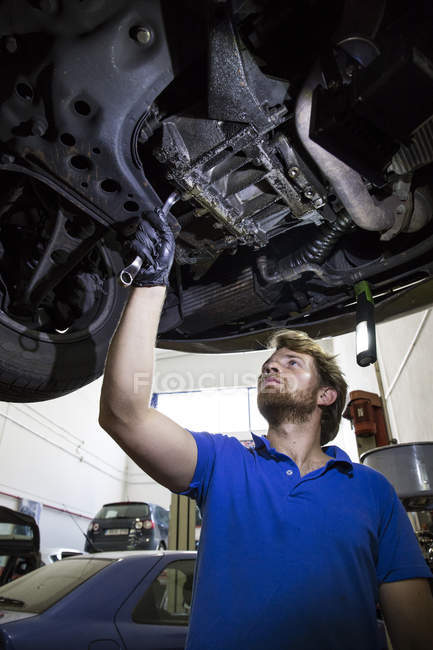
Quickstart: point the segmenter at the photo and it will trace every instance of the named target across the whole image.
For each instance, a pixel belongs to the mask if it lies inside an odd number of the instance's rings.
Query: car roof
[[[102,559],[125,560],[142,557],[157,556],[179,557],[180,555],[186,557],[195,558],[197,554],[197,551],[175,550],[170,550],[166,551],[158,550],[137,550],[135,551],[106,551],[89,554],[77,555],[67,559],[72,561],[79,560],[83,558],[88,559]]]
[[[93,519],[99,518],[96,516],[101,509],[112,506],[121,506],[142,505],[146,505],[153,509],[156,507],[158,507],[168,512],[169,512],[169,509],[164,507],[159,504],[154,503],[149,501],[124,501],[120,502],[112,502],[103,504],[96,514]]]

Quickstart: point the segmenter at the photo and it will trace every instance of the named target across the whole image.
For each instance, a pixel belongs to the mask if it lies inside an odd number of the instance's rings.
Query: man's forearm
[[[100,417],[102,421],[115,418],[125,420],[139,416],[148,410],[151,394],[155,344],[160,316],[165,296],[165,287],[157,286],[133,289],[109,348],[101,394]]]

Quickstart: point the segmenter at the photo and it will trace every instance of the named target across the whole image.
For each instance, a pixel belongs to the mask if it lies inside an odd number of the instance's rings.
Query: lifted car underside
[[[125,297],[114,284],[121,266],[120,241],[133,231],[141,215],[161,206],[174,190],[181,195],[170,215],[180,226],[176,248],[176,259],[160,327],[159,346],[185,350],[211,352],[253,349],[262,345],[270,330],[281,327],[302,328],[317,337],[353,329],[355,302],[353,286],[362,279],[370,283],[379,320],[431,303],[433,259],[433,9],[428,1],[281,0],[183,1],[141,0],[31,0],[21,3],[6,0],[0,6],[2,82],[0,93],[0,248],[1,300],[0,324],[36,340],[49,340],[55,345],[83,339],[105,318],[105,348]],[[101,361],[84,371],[83,384],[102,371]]]

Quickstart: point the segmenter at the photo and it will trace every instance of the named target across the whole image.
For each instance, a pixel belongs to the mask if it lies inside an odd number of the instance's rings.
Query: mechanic
[[[346,383],[334,359],[304,334],[287,330],[279,333],[273,343],[277,349],[264,364],[258,381],[258,406],[270,425],[267,436],[253,436],[255,447],[248,449],[232,436],[189,432],[149,406],[156,334],[176,245],[167,220],[150,213],[141,223],[133,240],[127,246],[129,254],[153,261],[139,272],[108,354],[101,397],[100,424],[144,471],[168,489],[197,499],[203,518],[187,646],[188,650],[375,650],[383,647],[378,640],[375,605],[379,602],[395,650],[432,650],[433,600],[428,579],[432,578],[406,514],[391,484],[380,473],[352,461],[336,446],[322,447],[337,434],[346,394]]]

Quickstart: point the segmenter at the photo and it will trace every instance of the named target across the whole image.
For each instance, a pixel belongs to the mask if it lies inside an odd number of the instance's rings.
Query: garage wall
[[[0,503],[11,507],[8,495],[36,500],[42,503],[41,529],[42,545],[56,546],[66,545],[82,548],[84,539],[80,529],[86,530],[90,519],[105,501],[120,501],[124,496],[124,479],[126,467],[126,455],[97,424],[98,402],[101,382],[100,380],[70,395],[45,402],[29,404],[0,403]]]
[[[433,317],[431,309],[377,325],[377,346],[379,370],[384,389],[385,402],[391,426],[391,436],[400,443],[426,441],[433,441],[433,401],[432,397],[433,379]],[[349,390],[364,390],[380,394],[374,367],[361,368],[356,363],[355,334],[348,334],[333,339],[334,351],[339,354],[339,361],[349,383]],[[351,427],[345,420],[343,428]]]
[[[127,458],[127,467],[125,477],[125,499],[133,501],[144,501],[158,504],[165,508],[169,509],[171,502],[171,492],[157,483],[140,469],[131,459]]]
[[[432,397],[433,379],[433,318],[431,309],[387,323],[378,326],[378,356],[393,436],[401,443],[420,441],[433,441],[433,401]]]

